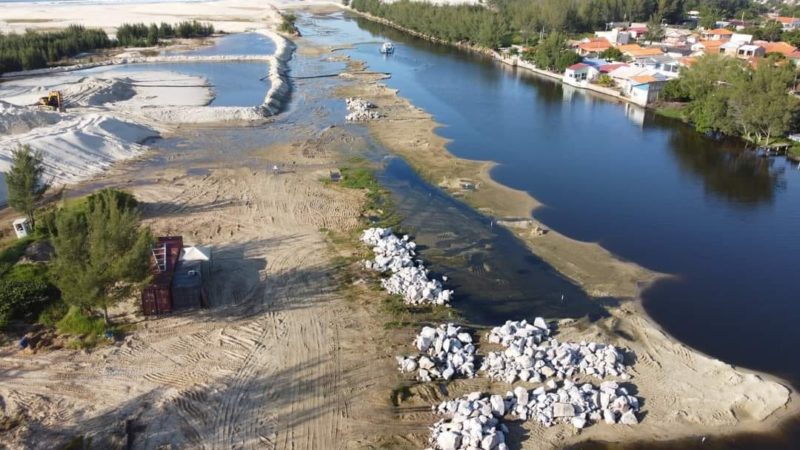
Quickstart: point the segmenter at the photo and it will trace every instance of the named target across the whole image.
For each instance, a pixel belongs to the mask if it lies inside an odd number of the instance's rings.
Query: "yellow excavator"
[[[60,91],[50,91],[48,95],[39,99],[38,104],[40,107],[51,108],[56,111],[64,112],[64,109],[62,95]]]

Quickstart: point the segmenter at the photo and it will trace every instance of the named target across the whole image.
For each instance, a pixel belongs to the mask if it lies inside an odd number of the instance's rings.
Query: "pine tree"
[[[56,217],[56,232],[52,240],[56,255],[52,265],[52,273],[66,303],[84,310],[101,310],[108,323],[108,308],[131,296],[135,290],[147,280],[152,240],[149,229],[140,227],[140,216],[130,195],[107,189],[92,196],[85,208],[71,208],[63,210]]]
[[[49,184],[42,181],[44,170],[41,152],[31,150],[30,146],[22,146],[12,152],[12,165],[5,178],[8,191],[8,202],[11,207],[24,214],[28,219],[33,228],[35,225],[34,212],[37,204],[49,187]]]

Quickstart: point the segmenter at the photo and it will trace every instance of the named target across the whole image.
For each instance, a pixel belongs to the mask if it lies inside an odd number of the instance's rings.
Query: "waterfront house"
[[[723,28],[718,28],[711,30],[706,30],[701,33],[701,37],[703,40],[716,41],[726,41],[730,40],[734,32],[730,30]]]
[[[621,29],[617,27],[612,29],[608,31],[597,31],[594,33],[596,38],[602,38],[607,40],[612,46],[623,45],[628,44],[631,38],[630,33]]]
[[[571,85],[580,87],[583,86],[597,78],[600,72],[596,67],[585,63],[577,63],[567,68],[564,73],[563,79],[564,83]]]
[[[624,93],[630,98],[632,102],[641,106],[645,106],[658,100],[660,92],[668,80],[667,78],[657,74],[655,75],[643,75],[632,77],[628,84],[628,88]]]
[[[784,31],[791,31],[800,28],[800,18],[790,17],[778,17],[774,20],[777,20],[781,24]]]
[[[752,44],[740,46],[737,52],[737,57],[741,59],[747,59],[759,57],[763,57],[766,53],[764,47],[758,45]]]
[[[577,49],[577,53],[581,56],[597,55],[608,49],[612,47],[611,43],[604,37],[598,38],[588,38],[584,39],[578,44]]]

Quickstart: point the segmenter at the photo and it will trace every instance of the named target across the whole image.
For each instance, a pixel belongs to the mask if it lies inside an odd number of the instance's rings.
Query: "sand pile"
[[[61,90],[64,99],[65,107],[90,106],[100,106],[119,102],[133,98],[138,93],[133,85],[133,79],[126,77],[118,77],[102,78],[93,76],[83,78],[75,83],[64,86]]]
[[[61,120],[61,114],[36,108],[32,108],[20,107],[6,102],[0,101],[0,134],[20,134],[28,132],[35,128],[55,124]]]
[[[27,145],[42,152],[45,168],[45,177],[52,180],[57,184],[75,182],[100,172],[117,161],[132,158],[140,154],[146,148],[139,144],[149,137],[158,136],[157,132],[149,127],[115,118],[105,114],[93,114],[81,115],[50,113],[59,115],[60,120],[51,125],[35,127],[24,133],[0,136],[0,171],[7,171],[10,167],[11,151],[21,145]],[[0,118],[0,128],[13,121],[14,115],[8,116],[4,114]]]
[[[422,355],[396,358],[401,372],[408,373],[416,373],[416,380],[424,382],[439,379],[449,380],[456,375],[464,376],[470,378],[475,377],[475,357],[476,349],[472,341],[471,335],[458,326],[448,323],[433,327],[423,327],[420,333],[415,339],[414,343],[416,348],[423,353]]]

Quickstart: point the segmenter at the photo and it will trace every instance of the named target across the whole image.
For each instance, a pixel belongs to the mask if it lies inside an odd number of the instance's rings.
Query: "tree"
[[[760,29],[760,33],[754,36],[754,38],[775,42],[781,41],[781,38],[783,31],[782,25],[779,21],[772,20],[765,23]]]
[[[159,29],[157,24],[153,23],[148,27],[147,40],[147,46],[154,46],[158,44],[159,38]]]
[[[787,93],[794,79],[794,73],[789,64],[779,62],[769,58],[761,61],[755,70],[751,72],[749,78],[738,83],[730,99],[730,108],[742,135],[760,144],[769,144],[772,137],[785,134],[789,130],[798,110],[798,100]]]
[[[647,24],[647,30],[644,36],[645,40],[653,42],[658,42],[662,41],[665,35],[662,25],[662,16],[659,14],[653,14],[650,18]]]
[[[50,185],[41,180],[44,170],[42,157],[40,151],[32,151],[30,147],[26,145],[12,151],[12,165],[5,178],[8,192],[8,204],[16,210],[24,214],[30,222],[31,226],[35,228],[35,221],[34,214],[36,206]]]
[[[603,59],[610,61],[623,61],[624,57],[623,53],[616,47],[611,47],[601,52],[599,56]]]
[[[85,207],[65,208],[56,215],[56,233],[52,240],[55,252],[52,268],[55,282],[61,291],[64,301],[85,311],[101,309],[108,324],[108,308],[128,297],[147,280],[152,240],[149,229],[140,227],[140,215],[127,194],[112,190],[103,190],[88,200]]]

